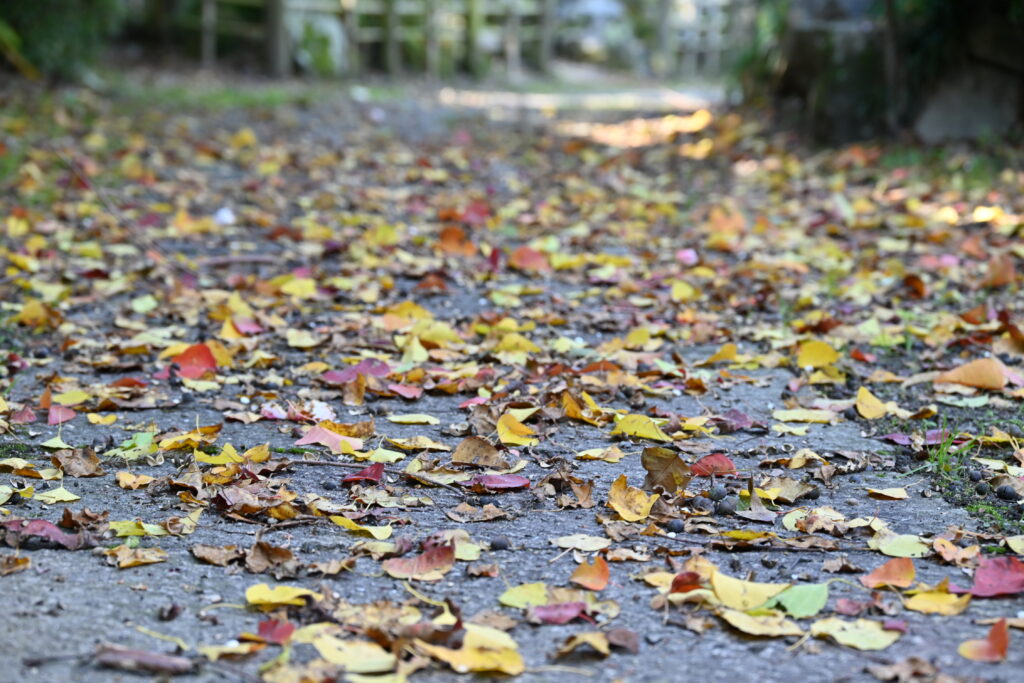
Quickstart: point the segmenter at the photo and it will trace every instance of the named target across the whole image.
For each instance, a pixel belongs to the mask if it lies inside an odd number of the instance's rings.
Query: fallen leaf
[[[625,520],[629,522],[636,522],[647,518],[653,505],[659,499],[659,494],[648,495],[641,489],[629,486],[625,475],[621,475],[612,485],[609,491],[607,505],[613,509]]]
[[[897,641],[902,634],[896,630],[888,630],[879,622],[866,619],[859,619],[853,622],[845,621],[834,616],[814,622],[811,626],[810,632],[813,637],[830,637],[838,643],[855,649],[868,651],[885,649]]]
[[[906,588],[913,584],[916,572],[913,562],[910,558],[898,557],[887,561],[865,576],[860,577],[860,582],[865,586],[872,589],[882,587]]]
[[[973,661],[990,662],[1001,662],[1006,658],[1009,647],[1009,631],[1005,617],[994,624],[985,638],[963,641],[958,648],[958,653],[962,656]]]
[[[607,561],[602,556],[596,556],[592,563],[584,563],[579,565],[570,577],[569,581],[584,588],[595,591],[603,590],[608,584],[610,573]]]

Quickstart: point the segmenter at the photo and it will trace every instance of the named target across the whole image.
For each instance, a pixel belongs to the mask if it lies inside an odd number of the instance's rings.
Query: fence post
[[[217,0],[203,0],[201,18],[201,64],[204,69],[212,69],[215,65],[216,58],[217,22]]]
[[[521,20],[520,9],[518,0],[505,0],[506,12],[504,51],[505,55],[507,76],[511,79],[517,78],[521,75],[522,69],[521,42]]]
[[[427,73],[430,78],[438,78],[440,74],[440,46],[438,32],[438,17],[439,13],[437,0],[424,0],[424,14],[423,18],[425,39],[425,64]]]
[[[554,52],[554,41],[556,33],[557,11],[557,0],[543,0],[539,25],[540,37],[538,56],[538,68],[544,73],[550,73]]]
[[[286,0],[266,0],[265,32],[269,72],[273,77],[283,77],[288,74],[290,61],[288,39],[284,20]]]
[[[398,11],[398,0],[386,0],[385,5],[385,67],[389,74],[396,75],[401,72],[401,51],[400,18]]]
[[[479,78],[483,76],[485,71],[480,42],[480,36],[484,22],[481,0],[466,0],[466,46],[467,68],[472,75]]]
[[[347,41],[347,71],[351,74],[358,74],[361,70],[361,58],[359,38],[359,15],[357,9],[357,0],[341,0],[342,10],[342,20]]]
[[[656,43],[653,66],[656,75],[663,78],[674,74],[676,58],[675,11],[673,0],[657,0],[655,22],[657,27],[656,32]]]

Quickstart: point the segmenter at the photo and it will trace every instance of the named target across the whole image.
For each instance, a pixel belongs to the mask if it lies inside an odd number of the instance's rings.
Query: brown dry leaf
[[[470,436],[459,443],[452,455],[452,463],[461,466],[472,466],[497,469],[507,469],[509,464],[494,445],[485,439],[477,436]]]
[[[51,461],[54,466],[62,470],[66,476],[80,478],[101,476],[106,473],[101,466],[101,461],[92,449],[59,450],[51,456]]]
[[[200,544],[191,546],[190,550],[194,557],[202,562],[213,565],[224,567],[229,565],[230,563],[243,560],[246,555],[245,551],[235,545],[219,546]]]
[[[264,541],[257,541],[245,555],[245,568],[252,573],[261,573],[269,571],[277,579],[294,577],[298,573],[299,565],[298,561],[289,549],[272,545]]]
[[[504,519],[509,517],[508,513],[501,509],[490,503],[485,504],[482,508],[475,507],[466,502],[462,502],[457,506],[445,511],[446,516],[455,521],[460,523],[493,521],[499,519]]]
[[[610,654],[610,645],[608,637],[605,633],[598,631],[592,631],[588,632],[578,633],[569,637],[557,651],[554,656],[559,659],[566,656],[583,646],[588,646],[600,655],[605,657]]]
[[[16,555],[9,555],[5,554],[0,556],[0,576],[5,576],[23,571],[27,569],[31,566],[31,558],[27,557],[20,557]]]
[[[644,488],[651,490],[659,488],[668,493],[674,493],[681,489],[685,489],[692,477],[690,466],[684,462],[678,453],[670,449],[662,447],[649,447],[644,449],[641,461],[646,473]]]

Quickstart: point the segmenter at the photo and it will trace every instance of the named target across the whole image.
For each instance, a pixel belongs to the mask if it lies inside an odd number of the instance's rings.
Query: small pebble
[[[730,498],[727,498],[716,502],[714,510],[715,514],[722,515],[731,515],[735,513],[736,509],[736,504],[734,500]]]
[[[983,496],[988,495],[991,491],[991,486],[986,482],[980,482],[976,485],[975,490],[978,495]]]
[[[849,407],[842,412],[843,417],[848,420],[857,420],[860,416],[854,407]]]
[[[332,480],[328,480],[323,483],[323,488],[327,490],[337,490],[339,487],[338,483]]]
[[[1006,484],[999,486],[996,490],[996,495],[1003,500],[1011,501],[1015,501],[1019,500],[1021,496],[1011,485]]]
[[[814,487],[813,489],[806,493],[803,497],[809,500],[817,500],[821,495],[821,491],[819,487]]]
[[[317,544],[310,542],[304,542],[300,548],[301,552],[306,553],[312,553],[316,552],[317,548]]]
[[[982,479],[982,475],[981,470],[973,469],[968,472],[968,478],[973,482],[978,482]]]
[[[714,506],[714,502],[707,498],[701,497],[693,498],[690,503],[691,507],[695,509],[709,512],[713,510]]]
[[[771,569],[776,567],[778,563],[775,559],[766,556],[762,556],[760,560],[761,564],[766,568]]]
[[[708,493],[708,497],[713,501],[719,501],[724,499],[729,494],[725,487],[719,484],[717,484],[711,488]]]
[[[644,637],[648,644],[655,645],[659,644],[663,639],[663,635],[653,633],[649,633]]]
[[[493,551],[506,550],[510,548],[510,540],[505,536],[498,536],[490,540],[490,549]]]

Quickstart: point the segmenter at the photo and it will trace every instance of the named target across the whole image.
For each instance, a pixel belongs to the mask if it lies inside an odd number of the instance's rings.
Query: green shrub
[[[96,59],[105,39],[116,29],[122,17],[122,3],[117,0],[1,0],[0,5],[0,26],[5,26],[14,39],[17,52],[29,64],[43,74],[55,79],[72,79],[80,77]],[[4,52],[9,61],[15,61]],[[24,73],[24,69],[15,64]]]

